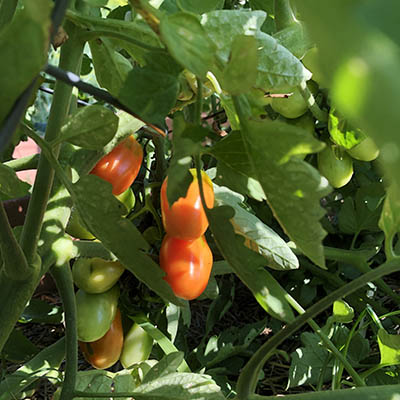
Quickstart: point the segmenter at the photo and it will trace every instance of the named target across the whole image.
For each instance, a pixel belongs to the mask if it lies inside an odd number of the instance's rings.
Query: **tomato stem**
[[[307,104],[308,107],[311,112],[316,119],[322,122],[327,122],[328,120],[328,113],[320,108],[316,102],[314,97],[310,90],[308,89],[307,84],[306,82],[302,82],[298,87],[300,92],[304,99]]]
[[[48,200],[54,177],[54,171],[46,157],[41,155],[31,198],[28,208],[25,222],[20,239],[21,246],[25,253],[28,263],[31,263],[36,252],[39,234],[41,230],[44,213],[46,209]],[[72,87],[57,80],[52,105],[46,131],[45,138],[48,142],[58,137],[60,129],[66,119],[70,105],[72,91]],[[76,40],[78,32],[76,28],[71,24],[67,24],[66,27],[71,38],[61,47],[60,66],[78,74],[82,59],[84,43]],[[55,159],[57,158],[60,146],[57,146],[54,150]]]
[[[60,398],[60,400],[64,400],[71,399],[74,393],[76,384],[76,379],[78,368],[78,347],[77,324],[77,312],[72,274],[69,263],[66,263],[61,266],[55,266],[51,269],[51,273],[54,279],[60,294],[62,301],[65,315],[66,339],[66,363],[65,376]]]

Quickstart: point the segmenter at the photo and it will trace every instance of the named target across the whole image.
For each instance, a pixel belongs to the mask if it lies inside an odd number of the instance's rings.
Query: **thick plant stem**
[[[400,256],[369,272],[331,293],[312,306],[303,314],[299,316],[278,333],[273,336],[259,348],[243,369],[239,377],[237,384],[237,400],[247,400],[255,392],[259,372],[265,363],[279,345],[302,327],[303,325],[333,304],[334,301],[347,296],[368,283],[389,274],[400,270]]]
[[[76,314],[77,314],[72,273],[68,263],[66,263],[61,266],[54,266],[51,271],[53,277],[56,283],[59,292],[61,296],[65,315],[66,337],[66,365],[65,376],[60,398],[60,400],[68,400],[72,398],[75,390],[78,359],[78,346],[77,325]]]
[[[326,347],[336,358],[344,367],[353,379],[357,386],[365,386],[365,382],[360,376],[354,369],[350,363],[346,358],[337,348],[322,330],[319,326],[314,320],[310,318],[308,322],[309,325],[320,338]],[[293,297],[288,294],[286,298],[291,306],[300,314],[304,314],[306,312],[303,308]]]
[[[25,280],[30,276],[30,268],[23,252],[14,235],[2,202],[0,202],[0,252],[2,260],[2,265],[0,260],[0,271],[6,275],[11,279],[18,281]]]
[[[15,12],[18,2],[18,0],[4,0],[0,2],[0,31],[11,21]]]
[[[278,32],[297,22],[290,4],[290,0],[274,0],[274,17],[276,29]]]
[[[54,172],[46,158],[41,155],[39,163],[38,170],[32,194],[27,213],[26,220],[21,236],[20,242],[29,264],[33,258],[36,251],[44,214],[47,204],[54,177]],[[67,116],[70,105],[72,91],[72,87],[62,82],[57,81],[45,137],[46,141],[51,141],[57,138],[60,130]],[[60,59],[60,67],[64,68],[78,74],[83,51],[84,43],[77,40],[78,31],[73,24],[65,24],[70,38],[62,47]],[[54,153],[57,158],[59,151],[59,146],[53,149]]]
[[[299,86],[299,88],[300,92],[304,99],[310,111],[316,119],[322,122],[326,122],[328,119],[328,113],[320,108],[316,102],[314,97],[310,90],[308,88],[306,82],[302,82]]]

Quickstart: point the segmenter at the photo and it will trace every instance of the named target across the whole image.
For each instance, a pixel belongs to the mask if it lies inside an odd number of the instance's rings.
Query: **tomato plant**
[[[105,292],[98,294],[90,294],[81,289],[78,290],[76,294],[77,314],[77,320],[78,340],[85,342],[92,342],[101,338],[109,329],[113,320],[114,320],[117,308],[119,293],[119,289],[116,284],[114,287]]]
[[[121,363],[124,368],[128,368],[137,363],[144,361],[148,359],[152,350],[153,344],[153,339],[141,326],[136,323],[134,323],[128,332],[125,337],[122,351],[120,359]]]
[[[358,144],[350,149],[347,150],[347,153],[353,158],[362,161],[371,161],[377,158],[379,154],[379,150],[374,142],[371,138],[367,137],[362,141]]]
[[[198,238],[193,240],[184,240],[166,235],[163,240],[160,251],[160,267],[164,270],[166,274],[164,278],[170,285],[176,296],[189,300],[195,299],[203,292],[207,285],[210,276],[213,260],[212,253],[204,236]]]
[[[202,205],[200,195],[198,183],[195,169],[191,169],[193,180],[189,187],[185,197],[178,199],[171,207],[168,203],[167,196],[167,192],[168,176],[164,181],[161,188],[161,204],[162,218],[165,230],[169,236],[175,237],[188,240],[197,238],[204,234],[208,226],[208,220]],[[212,182],[206,173],[202,170],[202,177],[205,200],[207,207],[212,208],[214,203],[214,194]]]
[[[339,146],[329,145],[318,154],[318,168],[321,174],[326,177],[331,185],[335,188],[339,188],[347,184],[351,180],[353,173],[353,165],[351,157],[343,150]]]
[[[105,260],[98,257],[92,258],[80,258],[75,261],[72,268],[72,272],[75,285],[86,292],[94,294],[106,292],[114,286],[125,270],[122,264],[118,261]]]
[[[104,336],[97,340],[92,342],[85,342],[79,341],[80,348],[86,360],[96,369],[105,369],[110,367],[118,361],[120,357],[124,341],[120,310],[117,309],[114,319],[109,329]]]
[[[129,188],[137,176],[140,169],[143,158],[143,151],[141,145],[136,140],[133,135],[131,135],[120,143],[109,153],[102,158],[95,166],[92,170],[91,173],[103,179],[112,184],[112,191],[114,195],[119,195]]]

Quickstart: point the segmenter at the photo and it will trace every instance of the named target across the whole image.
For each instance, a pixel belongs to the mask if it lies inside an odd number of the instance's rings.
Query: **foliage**
[[[110,398],[210,400],[234,398],[241,400],[298,396],[307,398],[311,389],[315,398],[396,398],[400,381],[399,296],[390,274],[399,271],[399,147],[399,34],[395,17],[400,11],[396,1],[388,0],[384,10],[377,2],[341,1],[329,5],[315,0],[206,0],[60,0],[4,1],[0,1],[0,51],[2,55],[0,103],[0,353],[5,369],[0,378],[0,400],[13,399],[37,390],[39,379],[47,378],[54,386],[54,399]],[[65,325],[66,337],[46,348],[27,334],[30,326]],[[105,364],[101,362],[102,338],[113,341],[111,327],[118,309],[122,313],[122,325],[118,323],[118,346]],[[36,292],[41,279],[52,274],[62,303],[52,304]],[[40,157],[12,158],[14,148],[28,138],[40,146]],[[97,369],[78,370],[78,338],[86,358]],[[37,173],[33,186],[21,180],[18,172],[34,168]],[[18,213],[29,197],[24,224],[16,227]],[[123,176],[124,160],[114,152],[126,152],[129,178]],[[51,93],[51,110],[42,94]],[[124,181],[119,191],[113,187],[120,177]]]

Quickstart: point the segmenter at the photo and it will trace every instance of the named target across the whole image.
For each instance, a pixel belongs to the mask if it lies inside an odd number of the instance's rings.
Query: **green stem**
[[[0,271],[6,274],[11,280],[20,281],[26,280],[30,273],[30,268],[23,252],[15,236],[11,227],[2,202],[0,200],[0,264]]]
[[[60,400],[70,400],[74,394],[76,383],[76,377],[78,369],[78,345],[77,326],[76,313],[77,315],[72,273],[68,262],[60,266],[54,266],[51,271],[53,277],[55,281],[62,300],[65,315],[66,339],[66,361],[65,376],[60,398]]]
[[[4,0],[0,2],[0,31],[11,21],[14,15],[18,2],[18,0]]]
[[[132,37],[127,35],[122,32],[113,31],[109,30],[93,30],[82,33],[80,39],[84,41],[88,41],[96,39],[100,37],[109,37],[119,39],[148,51],[164,53],[166,52],[161,48],[148,45]]]
[[[307,322],[314,331],[320,338],[325,345],[336,358],[346,369],[353,379],[357,386],[365,386],[365,382],[355,370],[346,358],[337,348],[332,342],[326,335],[319,326],[314,320],[310,318]],[[306,312],[300,304],[291,296],[287,293],[286,298],[290,305],[301,315]]]
[[[307,84],[304,80],[298,87],[302,96],[307,104],[308,107],[311,112],[316,119],[322,122],[324,122],[328,121],[328,113],[320,108],[316,102],[314,97],[310,90],[308,89]]]
[[[246,400],[254,393],[256,386],[259,372],[265,363],[275,350],[281,343],[292,335],[304,325],[309,319],[314,317],[333,304],[334,301],[349,295],[369,282],[373,281],[381,277],[400,270],[400,256],[392,260],[350,282],[344,286],[329,294],[311,307],[303,314],[297,317],[293,322],[289,324],[260,347],[242,370],[237,383],[237,399],[242,400]]]
[[[12,160],[2,163],[5,165],[11,168],[15,171],[22,171],[30,169],[36,169],[38,165],[39,158],[39,154],[35,154]]]
[[[290,0],[274,0],[274,17],[276,29],[278,32],[292,25],[297,22],[294,14],[290,4]]]
[[[195,124],[200,126],[201,122],[201,117],[203,101],[203,97],[202,90],[203,86],[202,81],[198,78],[196,78],[197,82],[197,93],[195,107]]]
[[[44,214],[46,209],[49,196],[53,182],[54,172],[46,157],[40,156],[38,169],[33,190],[20,240],[21,246],[26,256],[28,263],[32,261],[36,251]],[[72,91],[72,87],[62,82],[57,81],[55,88],[52,105],[46,131],[45,139],[50,142],[58,137],[60,129],[64,123],[69,109]],[[70,37],[68,41],[62,46],[60,58],[60,67],[75,73],[79,73],[79,68],[81,59],[83,52],[84,43],[77,40],[78,32],[75,26],[67,23],[65,27]],[[54,151],[56,158],[58,157],[59,149],[59,145]]]

